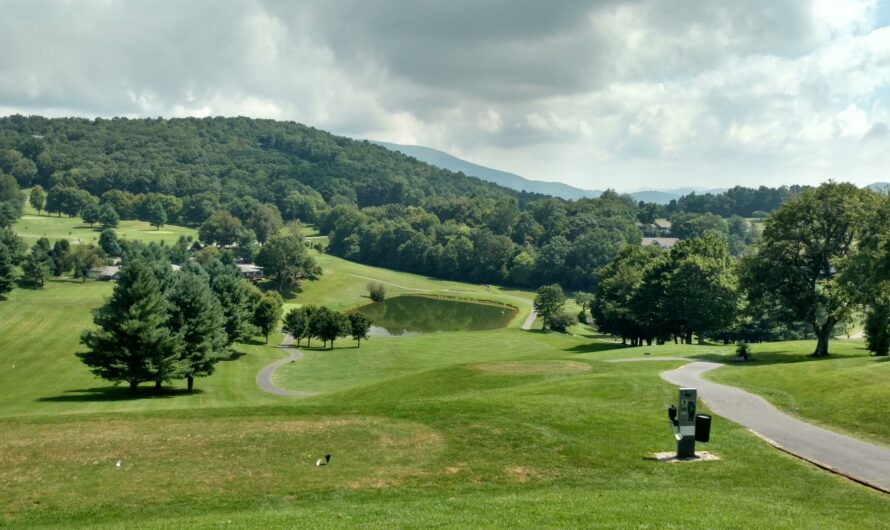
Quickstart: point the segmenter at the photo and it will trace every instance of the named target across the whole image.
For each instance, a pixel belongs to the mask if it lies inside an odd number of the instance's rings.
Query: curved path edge
[[[660,378],[678,386],[697,388],[701,398],[715,414],[743,426],[778,449],[810,462],[822,468],[885,493],[890,493],[890,449],[831,431],[800,420],[780,411],[762,397],[734,387],[712,382],[701,377],[705,373],[721,367],[721,363],[698,361],[675,357],[646,357],[648,358],[616,359],[607,362],[657,361],[685,361],[690,363],[676,369],[660,372]]]
[[[259,387],[266,392],[277,395],[287,397],[309,397],[317,394],[310,392],[283,389],[272,383],[272,374],[280,367],[291,362],[295,362],[303,359],[303,353],[299,349],[290,347],[293,343],[293,337],[286,333],[280,347],[290,354],[283,359],[271,363],[262,368],[256,377],[256,382]]]

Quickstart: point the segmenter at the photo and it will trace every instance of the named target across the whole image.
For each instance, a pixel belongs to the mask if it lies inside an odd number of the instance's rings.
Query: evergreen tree
[[[76,354],[90,369],[92,373],[104,379],[115,382],[127,381],[132,392],[142,382],[155,381],[157,388],[162,383],[182,376],[181,345],[169,328],[170,314],[170,304],[150,266],[138,259],[128,263],[121,271],[120,277],[108,302],[93,312],[93,320],[97,328],[84,331],[81,336],[81,341],[89,350]]]
[[[14,271],[12,257],[9,247],[0,240],[0,299],[5,299],[5,295],[14,288]]]
[[[116,257],[120,257],[122,252],[116,233],[112,228],[106,228],[100,233],[99,245],[103,252],[109,256]]]
[[[47,238],[40,238],[31,249],[30,253],[23,264],[23,270],[25,275],[34,285],[37,289],[43,287],[52,270],[53,261],[52,261],[50,244]]]
[[[350,333],[353,339],[357,341],[358,348],[360,347],[361,339],[368,339],[368,332],[372,324],[371,319],[359,312],[353,312],[348,314],[348,318],[350,329]]]
[[[180,357],[182,364],[182,373],[186,377],[189,392],[193,389],[195,377],[210,376],[214,371],[216,363],[223,359],[228,342],[225,325],[226,321],[223,309],[209,285],[209,279],[198,266],[192,265],[173,275],[174,279],[169,294],[169,300],[172,305],[169,326],[181,344]]]
[[[264,294],[259,302],[256,306],[254,313],[253,322],[264,336],[267,344],[269,335],[276,327],[281,317],[282,311],[283,299],[277,292],[271,291]]]
[[[225,265],[217,260],[208,263],[208,272],[211,278],[211,287],[223,308],[226,321],[225,326],[229,344],[249,338],[256,333],[256,329],[252,324],[252,313],[248,288],[249,284],[242,277],[239,270],[235,267],[230,265]]]
[[[55,276],[60,276],[70,271],[73,265],[70,254],[70,242],[66,239],[56,240],[51,251],[52,267],[52,274]]]

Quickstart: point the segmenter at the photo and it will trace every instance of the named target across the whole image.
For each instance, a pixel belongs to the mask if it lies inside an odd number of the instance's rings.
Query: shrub
[[[746,361],[750,360],[751,349],[748,343],[742,341],[737,344],[736,351],[736,356]]]
[[[550,318],[549,325],[549,329],[559,332],[564,333],[567,331],[568,327],[574,324],[578,321],[576,316],[566,312],[560,312]]]
[[[378,282],[371,282],[367,284],[367,288],[371,299],[375,302],[382,302],[385,298],[385,287],[382,283]]]

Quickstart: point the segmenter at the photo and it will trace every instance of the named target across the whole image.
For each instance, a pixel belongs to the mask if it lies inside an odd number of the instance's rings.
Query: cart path
[[[289,390],[283,389],[275,385],[272,381],[272,374],[280,367],[291,362],[295,362],[303,359],[303,352],[296,348],[292,348],[293,338],[290,334],[285,334],[281,344],[282,348],[289,353],[288,357],[274,362],[264,367],[256,376],[256,384],[263,390],[269,393],[286,397],[309,397],[317,394],[312,392]]]
[[[825,429],[800,420],[782,412],[761,397],[743,390],[703,379],[700,375],[723,366],[721,363],[694,361],[679,368],[661,372],[661,378],[677,386],[697,388],[700,397],[714,413],[743,426],[778,448],[821,467],[886,493],[890,493],[890,449],[866,442]],[[647,357],[615,360],[610,362],[635,361],[691,361],[690,359],[666,357]]]
[[[537,311],[533,306],[528,316],[524,322],[521,327],[522,330],[530,330],[532,327],[538,315]]]

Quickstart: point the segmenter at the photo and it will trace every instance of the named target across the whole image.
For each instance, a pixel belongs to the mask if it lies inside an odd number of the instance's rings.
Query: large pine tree
[[[169,329],[170,305],[151,267],[142,261],[132,261],[121,270],[120,278],[109,301],[94,311],[94,319],[97,329],[87,330],[82,335],[81,340],[89,349],[77,354],[95,375],[114,382],[128,381],[132,392],[141,382],[154,381],[158,387],[164,382],[183,376],[183,362],[180,357],[181,343]]]
[[[169,294],[171,305],[170,329],[176,334],[182,345],[180,358],[184,365],[182,369],[187,381],[189,392],[193,389],[195,377],[209,376],[213,373],[216,363],[223,359],[228,342],[225,325],[226,319],[221,305],[210,288],[208,277],[195,265],[189,265],[176,275]]]
[[[48,239],[44,238],[40,238],[31,249],[30,253],[22,265],[25,277],[31,281],[36,288],[42,288],[46,280],[50,275],[52,271],[53,261],[51,255],[51,248]]]

